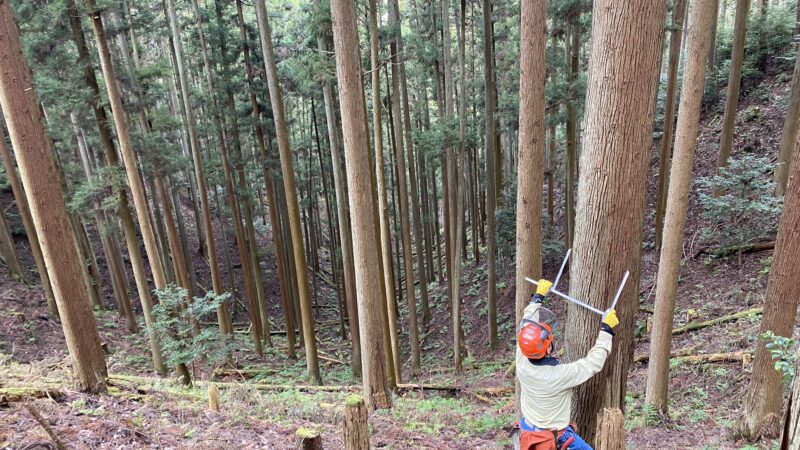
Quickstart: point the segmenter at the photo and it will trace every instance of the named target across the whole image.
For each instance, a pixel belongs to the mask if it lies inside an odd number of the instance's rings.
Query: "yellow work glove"
[[[538,294],[544,297],[548,295],[552,286],[553,286],[553,283],[545,279],[539,279],[537,285],[536,294]]]
[[[620,323],[615,310],[612,309],[605,314],[603,318],[602,323],[613,329]]]

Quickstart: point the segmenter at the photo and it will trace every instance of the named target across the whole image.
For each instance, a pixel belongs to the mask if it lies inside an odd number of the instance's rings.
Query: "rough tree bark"
[[[655,93],[666,11],[666,0],[647,2],[621,2],[614,0],[596,0],[594,6],[586,101],[584,146],[581,154],[573,261],[570,274],[570,294],[591,302],[598,308],[607,307],[625,271],[630,270],[631,278],[617,305],[621,321],[614,348],[602,373],[575,389],[573,400],[573,414],[581,430],[587,433],[589,442],[594,441],[596,414],[602,406],[623,407],[628,369],[632,357],[634,324],[638,307],[639,271],[647,177],[655,104]],[[572,305],[565,326],[566,355],[568,360],[575,360],[584,356],[594,343],[600,322],[598,315]]]
[[[800,285],[796,281],[800,275],[800,265],[797,260],[800,253],[800,166],[797,155],[800,154],[800,139],[795,142],[794,155],[790,177],[785,195],[784,209],[781,217],[765,299],[763,316],[758,336],[770,331],[779,336],[792,337],[800,292]],[[744,403],[744,411],[739,426],[739,433],[748,438],[774,435],[780,420],[782,397],[781,373],[775,369],[773,359],[769,351],[765,348],[766,340],[759,338],[756,349],[750,383]],[[797,431],[797,405],[792,408],[793,436]],[[798,446],[797,437],[794,437],[794,448]],[[794,395],[794,405],[798,403],[798,397]],[[795,389],[798,382],[795,375]]]
[[[42,120],[28,65],[24,58],[17,25],[8,0],[0,0],[0,102],[13,145],[16,149],[21,179],[28,197],[33,221],[39,236],[46,267],[51,280],[72,365],[76,386],[80,390],[92,393],[105,392],[107,369],[87,289],[82,280],[79,259],[61,189],[61,176],[58,172]]]
[[[647,403],[666,413],[668,406],[669,367],[675,302],[680,271],[684,229],[691,186],[692,170],[697,141],[700,111],[702,100],[711,30],[716,12],[714,0],[695,0],[691,8],[687,27],[686,58],[676,132],[675,149],[667,197],[663,247],[660,256],[648,371],[646,395]]]
[[[371,174],[371,164],[365,102],[362,84],[355,5],[350,0],[331,0],[331,7],[337,74],[340,97],[350,210],[353,228],[353,247],[354,259],[360,262],[356,266],[356,284],[359,320],[362,334],[362,350],[363,390],[368,408],[391,408],[391,398],[387,385],[387,370],[393,369],[386,367],[383,338],[383,310],[381,290],[383,282],[380,271],[379,238],[374,219],[377,212],[372,195],[374,182]]]
[[[547,0],[534,0],[525,2],[521,5],[520,54],[520,74],[519,145],[518,153],[519,173],[516,211],[516,284],[515,323],[519,325],[525,307],[530,301],[533,286],[525,280],[526,276],[538,280],[542,271],[541,251],[542,241],[542,194],[544,174],[545,124],[545,98],[546,26]]]

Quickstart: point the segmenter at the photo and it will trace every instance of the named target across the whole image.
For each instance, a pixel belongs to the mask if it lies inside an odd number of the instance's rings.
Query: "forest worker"
[[[584,383],[601,370],[611,349],[613,329],[619,322],[614,310],[609,311],[602,319],[601,330],[594,346],[584,358],[568,364],[562,364],[552,355],[554,335],[557,325],[554,313],[540,304],[549,293],[553,283],[546,280],[539,280],[537,290],[525,310],[518,334],[516,356],[516,370],[521,390],[520,449],[525,450],[591,450],[590,446],[578,436],[574,424],[570,423],[572,388]]]

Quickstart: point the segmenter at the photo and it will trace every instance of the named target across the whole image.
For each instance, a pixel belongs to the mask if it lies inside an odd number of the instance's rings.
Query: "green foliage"
[[[190,364],[202,356],[211,364],[223,361],[228,353],[232,350],[215,327],[203,328],[196,333],[193,327],[193,320],[197,321],[215,312],[218,306],[230,298],[230,294],[216,295],[212,292],[207,293],[203,298],[196,297],[191,305],[187,305],[187,289],[171,285],[154,292],[160,301],[153,309],[155,320],[155,331],[160,337],[165,359],[169,365],[174,365],[179,363]]]
[[[795,375],[795,368],[797,340],[793,338],[780,336],[775,334],[771,330],[761,334],[761,338],[765,340],[765,348],[769,351],[774,363],[775,370],[781,373],[784,383],[789,384]]]
[[[703,209],[703,217],[712,221],[712,225],[703,231],[702,238],[708,242],[714,242],[722,246],[740,246],[773,235],[776,231],[778,220],[782,207],[782,200],[773,197],[772,163],[768,159],[745,153],[740,159],[730,159],[728,167],[722,169],[720,175],[700,178],[696,181],[702,190],[699,199]],[[722,195],[715,197],[712,192],[716,189],[721,189]]]

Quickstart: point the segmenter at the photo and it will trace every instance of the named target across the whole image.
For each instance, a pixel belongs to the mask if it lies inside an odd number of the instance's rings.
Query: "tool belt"
[[[541,429],[527,422],[523,418],[515,423],[512,433],[519,433],[519,450],[566,450],[574,440],[573,436],[564,440],[559,448],[559,439],[562,438],[566,429],[556,430]],[[574,430],[577,429],[575,424],[570,423],[570,427]]]

